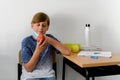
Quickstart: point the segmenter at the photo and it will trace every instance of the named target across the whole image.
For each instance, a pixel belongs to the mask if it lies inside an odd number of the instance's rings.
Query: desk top
[[[93,67],[102,66],[115,65],[120,64],[120,54],[112,54],[112,57],[110,58],[100,57],[97,59],[93,59],[88,56],[78,56],[77,53],[73,53],[69,56],[62,55],[64,56],[62,57],[64,57],[71,61],[79,66],[84,68],[87,67]]]

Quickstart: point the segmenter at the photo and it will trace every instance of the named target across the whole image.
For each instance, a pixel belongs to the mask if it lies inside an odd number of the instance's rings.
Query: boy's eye
[[[46,24],[42,24],[43,27],[46,27]]]
[[[40,24],[41,23],[36,23],[36,26],[40,27],[38,26],[45,27],[48,25],[44,23]]]
[[[40,24],[37,24],[37,26],[40,26]]]

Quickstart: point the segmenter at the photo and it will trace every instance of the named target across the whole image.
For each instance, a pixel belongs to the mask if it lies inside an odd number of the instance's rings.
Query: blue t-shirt
[[[32,71],[34,72],[27,72],[24,67],[23,65],[22,70],[22,80],[24,80],[28,78],[37,78],[50,77],[54,77],[54,72],[52,68],[52,53],[51,53],[53,50],[57,53],[59,53],[59,51],[53,47],[53,46],[48,43],[46,47],[40,55],[39,58],[36,68]],[[34,52],[37,42],[33,37],[32,35],[30,36],[29,36],[23,39],[22,43],[21,54],[21,58],[22,64],[24,64],[28,62],[31,58]],[[46,34],[46,36],[53,38],[53,39],[58,41],[54,36],[50,34]]]

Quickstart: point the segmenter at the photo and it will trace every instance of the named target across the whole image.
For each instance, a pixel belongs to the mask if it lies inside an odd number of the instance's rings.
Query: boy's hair
[[[49,16],[46,14],[42,12],[39,12],[35,14],[32,19],[31,24],[42,22],[47,21],[48,27],[50,23],[50,21]]]

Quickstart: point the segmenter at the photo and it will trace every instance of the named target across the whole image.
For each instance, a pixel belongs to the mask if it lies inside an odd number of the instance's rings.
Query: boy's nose
[[[41,26],[39,26],[39,29],[43,29],[43,27]]]

